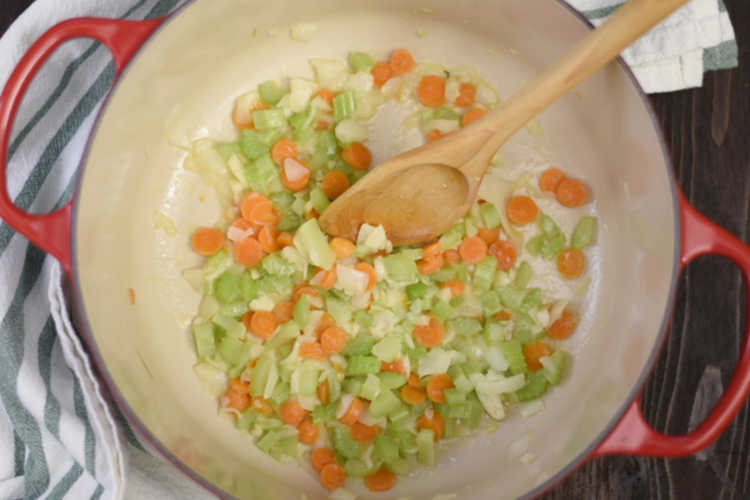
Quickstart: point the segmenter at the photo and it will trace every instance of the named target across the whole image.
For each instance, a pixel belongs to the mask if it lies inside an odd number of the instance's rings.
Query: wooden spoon
[[[589,76],[612,60],[625,48],[688,0],[630,0],[616,11],[602,26],[589,34],[570,51],[529,84],[479,121],[439,140],[401,154],[376,167],[331,204],[319,219],[322,228],[331,235],[342,236],[354,240],[361,224],[383,225],[393,245],[415,244],[433,240],[446,231],[468,212],[476,197],[482,179],[498,149],[528,121]]]

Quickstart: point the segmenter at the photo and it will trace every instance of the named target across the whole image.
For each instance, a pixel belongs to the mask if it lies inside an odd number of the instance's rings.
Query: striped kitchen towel
[[[106,398],[68,318],[59,265],[0,222],[0,280],[7,285],[0,288],[0,499],[33,498],[161,498],[200,498],[208,495],[162,460],[152,456]],[[8,183],[10,195],[21,209],[44,213],[62,205],[72,191],[75,172],[96,113],[112,82],[114,69],[107,51],[92,41],[76,40],[61,47],[36,78],[17,117],[9,153]],[[731,25],[722,3],[715,0],[695,0],[623,54],[648,92],[657,92],[700,85],[703,71],[737,65],[737,50]],[[29,45],[54,23],[72,17],[87,15],[141,19],[162,15],[179,6],[184,0],[37,0],[0,39],[0,85],[4,82]],[[577,0],[570,2],[598,24],[621,2],[612,0]]]

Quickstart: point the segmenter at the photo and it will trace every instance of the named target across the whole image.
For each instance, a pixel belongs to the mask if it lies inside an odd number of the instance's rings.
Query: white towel
[[[0,281],[8,285],[0,288],[0,499],[48,497],[78,499],[212,498],[141,443],[113,405],[109,405],[68,316],[58,263],[44,255],[6,225],[0,223]],[[56,52],[30,87],[13,129],[8,180],[10,194],[19,207],[44,213],[62,205],[72,186],[72,180],[98,108],[108,89],[113,75],[107,51],[87,40],[69,42]],[[701,85],[703,71],[737,65],[737,51],[732,28],[723,5],[715,0],[695,0],[623,54],[648,93]],[[175,8],[185,0],[37,0],[0,39],[0,84],[4,82],[30,44],[55,23],[68,18],[87,15],[140,19],[161,15]],[[597,25],[619,4],[620,0],[575,0],[571,2]]]

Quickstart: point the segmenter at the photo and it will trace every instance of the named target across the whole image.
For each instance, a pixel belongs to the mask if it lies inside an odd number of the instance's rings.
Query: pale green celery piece
[[[531,317],[527,314],[520,311],[514,314],[513,319],[513,337],[525,344],[534,340],[541,333],[541,329]]]
[[[405,475],[409,473],[410,467],[409,462],[405,459],[399,457],[392,461],[384,463],[385,467],[395,474],[400,475]]]
[[[317,112],[312,108],[308,107],[305,111],[293,114],[289,119],[289,123],[294,130],[296,131],[304,129],[312,129],[317,122]]]
[[[248,160],[253,161],[269,153],[270,149],[270,146],[262,140],[257,132],[253,130],[243,130],[241,133],[241,138],[239,144],[240,150],[242,153]]]
[[[316,406],[313,410],[311,414],[313,421],[316,425],[328,424],[336,420],[335,418],[337,405],[333,402],[332,402],[327,405]]]
[[[239,142],[234,142],[230,143],[216,143],[216,149],[222,157],[224,161],[228,161],[230,157],[234,155],[234,154],[241,155],[243,154],[242,149]]]
[[[522,261],[517,268],[515,277],[513,283],[513,287],[520,289],[526,288],[533,277],[533,271],[530,265],[526,261]]]
[[[248,302],[241,299],[240,301],[227,304],[221,306],[219,311],[222,315],[232,317],[239,317],[245,314],[249,309]]]
[[[389,334],[373,346],[372,350],[372,354],[380,360],[388,363],[393,361],[398,356],[401,354],[401,350],[402,344],[401,340],[397,335]]]
[[[542,371],[536,372],[528,375],[526,385],[520,389],[515,393],[519,401],[530,401],[538,398],[548,391],[549,385],[547,379]]]
[[[375,418],[384,417],[402,405],[399,399],[392,391],[385,390],[380,393],[376,399],[372,401],[368,410],[369,414]]]
[[[571,246],[578,249],[583,249],[595,243],[597,238],[598,226],[597,218],[592,216],[583,216],[577,223],[573,231],[571,238]]]
[[[498,210],[494,204],[487,202],[479,206],[480,216],[486,227],[491,229],[500,226],[501,222],[501,218]]]
[[[272,194],[269,197],[275,207],[279,209],[290,209],[292,204],[296,200],[295,196],[291,193],[287,191],[283,191],[281,192]]]
[[[420,464],[428,466],[433,466],[435,462],[435,458],[434,439],[435,435],[433,429],[423,429],[418,432],[416,439],[417,451],[417,459]]]
[[[491,256],[488,256],[476,265],[474,273],[473,286],[477,289],[481,291],[489,290],[495,278],[497,270],[497,259]]]
[[[238,429],[248,431],[253,424],[258,416],[258,413],[253,410],[252,408],[248,408],[239,415],[236,421],[236,425]]]
[[[551,260],[556,257],[559,252],[563,250],[566,244],[566,239],[564,234],[559,233],[546,239],[540,250],[541,256],[547,260]]]
[[[252,190],[261,192],[265,194],[269,194],[281,191],[283,188],[280,177],[279,170],[275,165],[269,154],[265,154],[249,164],[245,168],[245,174],[248,183]]]
[[[334,133],[329,130],[324,130],[319,133],[316,149],[316,153],[328,158],[332,158],[336,156],[338,152],[338,144]]]
[[[453,309],[449,304],[449,303],[439,299],[435,301],[432,307],[431,312],[436,316],[442,321],[444,322],[453,317],[455,313]]]
[[[302,294],[293,309],[293,317],[295,322],[299,328],[305,328],[309,322],[310,318],[311,309],[311,305],[310,301],[307,297],[306,294]]]
[[[310,361],[305,361],[299,369],[299,391],[302,396],[315,396],[318,384],[318,380],[320,372],[316,364]]]
[[[464,396],[464,400],[448,405],[446,409],[445,416],[449,418],[456,419],[465,419],[470,417],[472,412],[472,404],[466,401]]]
[[[526,290],[519,290],[509,287],[502,287],[497,289],[501,301],[504,306],[512,310],[517,310],[521,308],[521,305],[526,295]]]
[[[504,339],[505,328],[503,326],[500,322],[488,319],[484,323],[483,336],[485,341],[489,344],[494,344]]]
[[[433,118],[439,120],[453,120],[458,121],[462,118],[457,112],[450,108],[442,106],[436,109]]]
[[[283,435],[282,431],[276,430],[271,430],[266,433],[261,439],[256,442],[256,446],[261,450],[266,453],[282,439]]]
[[[262,396],[264,392],[272,366],[275,362],[271,357],[263,355],[259,359],[252,371],[251,382],[251,395],[256,396]]]
[[[294,265],[283,258],[277,251],[276,253],[272,253],[263,258],[261,265],[262,269],[271,276],[291,276],[295,273],[296,269]]]
[[[327,375],[326,379],[329,385],[329,398],[330,402],[334,402],[338,401],[341,396],[342,390],[342,386],[336,375],[334,371],[330,371]]]
[[[258,91],[260,98],[266,103],[272,105],[276,105],[287,92],[284,88],[279,85],[276,81],[270,80],[259,84]]]
[[[348,89],[348,90],[341,92],[333,98],[334,121],[338,122],[346,118],[357,110],[357,106],[355,93],[353,89]]]
[[[380,372],[378,376],[380,380],[380,385],[383,390],[388,390],[397,389],[404,385],[407,382],[407,378],[403,375],[399,373],[391,372]]]
[[[365,399],[372,401],[377,397],[381,390],[380,381],[376,375],[369,373],[366,378],[359,392],[359,396]]]
[[[389,278],[398,282],[407,282],[412,283],[418,280],[418,272],[416,263],[408,254],[402,253],[395,253],[387,256],[383,258],[383,263]]]
[[[281,325],[278,332],[265,342],[265,347],[270,350],[275,349],[285,344],[290,343],[295,340],[300,334],[300,328],[293,322],[289,321]]]
[[[420,298],[425,296],[428,289],[428,286],[421,282],[417,282],[407,286],[405,290],[408,297],[412,301]]]
[[[567,356],[565,352],[561,350],[558,350],[548,357],[543,357],[539,360],[543,366],[542,372],[549,383],[553,385],[558,385],[564,375],[567,363]]]
[[[204,279],[208,281],[212,281],[219,277],[222,273],[232,265],[232,262],[225,250],[222,250],[207,258],[206,259],[202,268]]]
[[[376,342],[376,339],[368,335],[361,334],[349,341],[342,352],[342,354],[346,356],[365,355],[369,355],[372,351],[372,349]]]
[[[295,199],[291,206],[291,210],[300,218],[305,214],[305,210],[306,202],[304,198],[300,197]]]
[[[514,375],[527,372],[527,367],[520,340],[515,340],[502,341],[497,344],[504,357],[509,364],[510,373]]]
[[[465,263],[454,264],[455,272],[455,278],[465,283],[469,281],[470,271],[468,265]]]
[[[351,305],[344,301],[335,297],[331,294],[328,294],[325,299],[327,312],[330,313],[339,325],[343,325],[348,324],[351,320],[353,310]]]
[[[361,329],[367,329],[371,327],[374,321],[373,316],[368,312],[360,309],[354,310],[353,317],[354,321],[359,325]]]
[[[348,61],[352,72],[356,73],[362,71],[369,72],[375,64],[374,58],[370,55],[366,53],[362,52],[351,52],[348,56]]]
[[[310,191],[310,201],[314,209],[321,215],[330,204],[330,201],[319,186],[315,185]]]
[[[242,299],[248,302],[253,300],[259,296],[260,292],[260,282],[252,278],[251,274],[248,272],[242,273],[241,282],[241,293]]]
[[[397,442],[390,437],[385,433],[381,432],[376,435],[374,442],[374,455],[376,459],[386,463],[391,462],[399,458],[399,448]]]
[[[284,426],[283,422],[279,419],[274,417],[266,417],[261,415],[257,417],[255,423],[258,427],[264,431],[272,430],[276,429],[280,429]]]
[[[419,118],[421,126],[425,126],[431,121],[435,118],[435,110],[432,108],[423,108],[419,113]]]
[[[254,111],[252,114],[253,124],[257,130],[264,131],[262,130],[277,129],[286,126],[286,120],[283,109],[270,109]]]
[[[244,337],[245,331],[244,327],[242,324],[232,317],[226,316],[220,313],[216,313],[211,319],[212,322],[223,329],[228,337],[230,336],[240,341]]]
[[[362,377],[346,377],[342,385],[342,390],[344,393],[353,395],[357,396],[361,391],[364,380]]]
[[[333,251],[330,247],[326,236],[319,227],[317,220],[313,218],[302,224],[295,235],[294,240],[296,248],[305,255],[308,261],[317,266],[327,270],[331,268],[336,261],[336,257]]]
[[[452,249],[456,249],[462,240],[465,234],[465,224],[461,221],[455,225],[445,233],[443,234],[439,240],[442,249],[445,250]]]
[[[276,143],[283,135],[281,129],[269,129],[265,130],[259,130],[258,133],[259,138],[269,147]]]
[[[547,215],[542,213],[538,219],[537,224],[542,234],[553,236],[561,232],[560,228],[552,218]]]
[[[360,446],[350,435],[348,428],[343,426],[335,426],[330,431],[330,436],[333,447],[337,454],[344,458],[349,459],[357,458],[360,454]]]
[[[431,274],[430,277],[431,280],[438,283],[442,283],[456,278],[456,266],[446,266]]]
[[[475,429],[480,425],[481,418],[484,413],[484,409],[475,392],[472,392],[467,395],[467,403],[469,406],[469,416],[463,419],[462,420],[462,424],[468,429]]]
[[[346,375],[349,376],[363,376],[371,373],[374,374],[378,373],[380,369],[380,360],[373,356],[367,356],[355,355],[357,356],[352,356],[347,360]]]
[[[290,384],[287,382],[281,382],[275,386],[271,400],[277,405],[280,405],[289,399],[290,391]]]
[[[480,322],[473,318],[459,317],[449,321],[447,326],[457,333],[462,335],[469,336],[474,335],[482,331],[482,326]]]
[[[453,382],[456,390],[460,391],[464,394],[467,394],[473,390],[473,385],[463,372],[459,366],[455,366],[461,371],[457,376],[453,378]]]
[[[220,356],[228,366],[233,366],[239,362],[243,352],[244,342],[228,335],[223,337],[219,343],[218,350]]]
[[[269,450],[269,454],[275,459],[280,461],[285,457],[297,458],[299,451],[298,443],[299,443],[297,436],[289,436],[281,439]]]
[[[522,311],[529,312],[532,310],[540,307],[542,303],[542,298],[541,289],[537,288],[532,289],[528,290],[521,304],[520,308]]]
[[[499,294],[495,290],[492,290],[481,293],[480,297],[483,313],[486,316],[490,316],[499,312],[502,310],[502,306]]]
[[[416,454],[417,452],[416,435],[410,430],[401,430],[397,432],[398,438],[400,453],[405,456]]]
[[[368,468],[364,461],[356,458],[344,461],[343,468],[347,476],[363,478],[371,474],[371,468]]]
[[[454,388],[445,389],[443,392],[447,405],[452,405],[462,403],[466,400],[466,393],[454,387]]]
[[[208,322],[203,322],[199,323],[193,323],[193,331],[197,354],[199,358],[204,359],[212,357],[215,353],[216,349],[216,345],[213,325]]]

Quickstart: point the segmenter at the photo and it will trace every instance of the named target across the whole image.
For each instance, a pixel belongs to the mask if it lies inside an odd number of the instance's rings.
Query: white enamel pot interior
[[[310,73],[308,57],[344,56],[351,49],[384,53],[398,47],[409,47],[417,59],[475,66],[507,97],[591,29],[563,4],[541,0],[472,1],[350,0],[293,1],[197,0],[165,23],[132,61],[100,117],[82,173],[75,206],[73,267],[82,325],[101,370],[126,411],[181,468],[215,490],[237,497],[278,499],[325,498],[326,493],[310,470],[291,464],[281,464],[257,450],[248,435],[239,433],[229,420],[217,417],[216,400],[203,390],[191,369],[196,360],[188,326],[200,298],[181,277],[181,271],[198,263],[187,243],[196,225],[213,224],[219,209],[209,190],[181,166],[189,140],[203,136],[229,140],[235,135],[230,118],[234,99],[263,80]],[[397,498],[430,499],[441,493],[456,493],[459,498],[484,499],[512,498],[540,491],[587,457],[631,402],[660,343],[677,269],[676,194],[660,137],[643,95],[620,64],[613,63],[541,115],[545,142],[554,160],[592,187],[601,224],[598,253],[591,264],[594,271],[579,332],[565,346],[575,357],[567,380],[545,398],[545,410],[531,419],[509,418],[493,433],[455,441],[440,451],[437,467],[400,479],[394,491],[375,496],[362,489],[362,498]],[[311,42],[301,43],[288,38],[288,25],[297,22],[314,22],[320,29]],[[508,448],[522,436],[528,437],[528,449],[537,459],[526,466]],[[175,221],[176,235],[154,227],[157,211]],[[135,307],[127,299],[127,288],[136,290]]]

